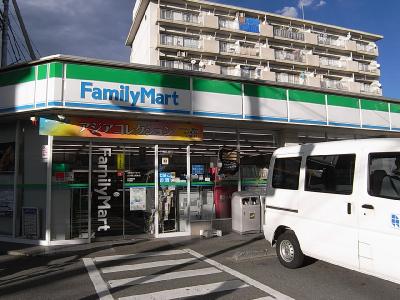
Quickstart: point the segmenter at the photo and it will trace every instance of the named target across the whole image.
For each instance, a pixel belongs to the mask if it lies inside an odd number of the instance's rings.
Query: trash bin
[[[241,234],[248,233],[253,233],[261,231],[261,213],[260,196],[256,194],[248,192],[235,192],[232,196],[231,209],[232,207],[232,230]]]

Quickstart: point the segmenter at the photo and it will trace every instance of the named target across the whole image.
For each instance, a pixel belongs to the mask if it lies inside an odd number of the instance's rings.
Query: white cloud
[[[296,8],[294,7],[285,7],[280,10],[279,10],[275,12],[284,16],[296,18],[298,17],[298,12]]]
[[[317,7],[321,7],[325,5],[326,5],[326,1],[323,0],[319,0],[321,1],[315,6]]]
[[[298,5],[299,9],[301,6],[308,7],[306,6],[311,6],[313,4],[314,0],[299,0]],[[320,0],[322,1],[324,0]]]

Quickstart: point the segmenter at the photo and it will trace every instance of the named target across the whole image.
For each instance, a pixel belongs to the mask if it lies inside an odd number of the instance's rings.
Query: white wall
[[[150,2],[147,8],[135,37],[132,43],[130,62],[133,63],[148,64],[152,64],[154,65],[158,64],[158,53],[156,49],[159,34],[158,33],[158,26],[156,25],[157,15],[157,3]],[[133,13],[135,16],[135,8]]]

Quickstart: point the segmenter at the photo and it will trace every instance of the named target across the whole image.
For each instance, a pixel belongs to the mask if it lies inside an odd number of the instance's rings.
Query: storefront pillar
[[[16,123],[15,140],[15,151],[14,156],[15,154],[14,165],[14,188],[13,195],[14,193],[13,213],[12,237],[16,239],[17,225],[17,220],[18,198],[18,182],[19,174],[20,152],[20,123],[19,119]]]
[[[158,202],[159,197],[158,192],[159,194],[159,166],[158,162],[159,158],[158,151],[158,145],[155,145],[154,150],[154,173],[155,173],[154,177],[155,199],[154,198],[155,204],[154,227],[155,231],[155,237],[157,238],[159,235],[159,200]]]
[[[42,149],[42,151],[48,152],[46,153],[42,153],[42,157],[47,159],[47,168],[46,201],[46,216],[45,225],[46,223],[45,230],[46,230],[45,235],[45,240],[48,245],[50,244],[51,238],[51,208],[52,180],[52,168],[53,146],[53,136],[48,136],[47,149]]]
[[[187,217],[186,222],[186,231],[190,233],[191,231],[191,214],[190,210],[191,192],[191,170],[190,165],[191,167],[190,152],[190,145],[188,145],[187,148],[187,154],[186,152],[187,160],[187,164],[186,162],[187,170],[186,172],[187,176],[187,198],[188,204],[186,208],[185,207]]]

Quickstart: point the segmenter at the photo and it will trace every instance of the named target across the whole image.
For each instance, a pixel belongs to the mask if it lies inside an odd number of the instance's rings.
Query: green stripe
[[[207,92],[225,94],[233,95],[237,95],[241,96],[242,93],[241,88],[241,84],[237,82],[225,81],[217,80],[213,80],[198,78],[193,78],[193,91]]]
[[[384,112],[388,112],[389,110],[388,103],[379,101],[368,100],[362,99],[361,102],[361,108],[367,110],[380,111]]]
[[[390,103],[390,111],[394,113],[400,113],[400,105],[398,104]]]
[[[303,102],[309,103],[320,104],[325,105],[325,95],[320,93],[306,91],[296,90],[289,90],[289,99],[290,101]]]
[[[35,80],[35,67],[33,66],[6,72],[1,72],[0,75],[0,86],[4,86],[33,81]]]
[[[332,95],[328,95],[328,105],[334,106],[338,106],[352,108],[358,109],[359,107],[359,103],[358,99],[349,97],[340,96]]]
[[[88,80],[123,83],[124,84],[130,84],[151,86],[172,88],[190,90],[190,77],[170,75],[161,73],[155,73],[142,71],[121,69],[106,67],[90,66],[74,64],[68,64],[67,67],[66,77],[71,79]]]
[[[49,78],[62,78],[63,76],[63,64],[59,63],[51,63],[50,66]]]
[[[37,79],[40,80],[46,79],[47,77],[47,64],[43,65],[39,65],[38,68],[38,75]]]
[[[286,89],[279,88],[275,87],[257,85],[249,84],[245,84],[244,87],[244,93],[246,96],[262,98],[281,100],[286,100],[287,96],[286,95]]]

